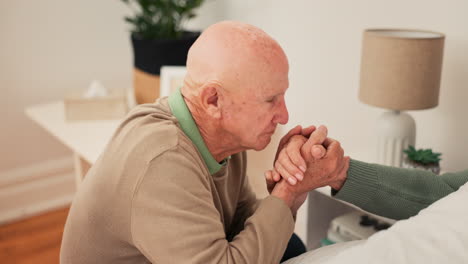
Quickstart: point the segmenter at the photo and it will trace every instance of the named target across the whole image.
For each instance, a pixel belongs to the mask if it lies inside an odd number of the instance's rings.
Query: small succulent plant
[[[408,159],[416,163],[423,164],[421,165],[426,165],[433,164],[438,165],[440,160],[441,153],[436,153],[434,152],[430,149],[415,149],[415,147],[410,145],[407,149],[403,150],[403,152],[407,154]]]

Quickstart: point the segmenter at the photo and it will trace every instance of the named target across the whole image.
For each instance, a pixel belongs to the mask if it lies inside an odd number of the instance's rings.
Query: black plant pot
[[[159,76],[161,66],[166,65],[185,66],[186,62],[188,50],[198,37],[201,32],[193,32],[185,31],[180,39],[162,39],[148,40],[139,38],[132,33],[131,38],[134,55],[134,90],[137,103],[151,103],[159,97]]]
[[[161,66],[164,65],[177,65],[182,66],[186,64],[188,50],[201,33],[199,32],[191,32],[185,31],[180,39],[162,39],[148,40],[139,38],[133,34],[131,36],[134,55],[134,66],[143,71],[152,74],[159,75]]]

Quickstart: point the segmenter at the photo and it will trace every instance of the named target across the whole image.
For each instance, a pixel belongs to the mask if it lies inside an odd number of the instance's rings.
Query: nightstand
[[[356,211],[364,212],[375,218],[385,222],[394,223],[394,220],[379,216],[366,212],[359,208],[349,203],[336,199],[331,196],[331,188],[327,186],[326,187],[322,187],[310,192],[308,196],[307,211],[306,244],[308,249],[311,250],[320,247],[320,240],[327,236],[327,231],[333,219],[341,215]]]

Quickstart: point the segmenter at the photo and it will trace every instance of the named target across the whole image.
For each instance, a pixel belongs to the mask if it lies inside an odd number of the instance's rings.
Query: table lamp
[[[378,163],[391,166],[401,166],[403,155],[403,150],[410,145],[415,145],[416,124],[413,118],[403,110],[418,110],[432,108],[438,106],[438,100],[442,65],[444,41],[445,36],[440,33],[430,31],[399,29],[368,29],[363,34],[359,98],[363,102],[370,105],[388,109],[378,120],[377,129],[377,157]]]

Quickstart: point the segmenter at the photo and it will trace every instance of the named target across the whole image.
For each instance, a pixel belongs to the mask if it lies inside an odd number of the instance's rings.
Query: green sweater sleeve
[[[441,198],[455,191],[468,181],[468,170],[455,173],[446,173],[439,176],[427,171],[421,170],[399,168],[367,163],[351,159],[346,182],[340,190],[335,193],[335,198],[340,199],[353,204],[371,213],[398,220],[405,219],[417,214],[421,210]]]

